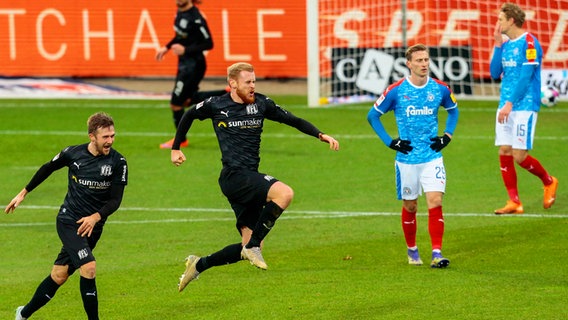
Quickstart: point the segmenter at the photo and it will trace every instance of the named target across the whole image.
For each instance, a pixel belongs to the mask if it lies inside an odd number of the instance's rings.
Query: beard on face
[[[104,144],[97,144],[96,147],[99,154],[104,155],[108,155],[112,146],[112,144],[102,143]]]
[[[237,89],[236,93],[243,101],[243,102],[247,104],[251,104],[255,102],[255,97],[253,94],[252,97],[248,94],[251,92],[247,89],[245,90],[241,90]]]

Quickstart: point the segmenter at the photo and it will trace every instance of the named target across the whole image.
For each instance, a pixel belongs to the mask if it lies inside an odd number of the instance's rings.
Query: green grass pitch
[[[0,160],[0,202],[3,208],[24,187],[38,167],[67,145],[87,143],[86,118],[96,111],[106,111],[115,118],[117,135],[114,147],[128,158],[129,182],[121,209],[111,216],[96,250],[100,316],[104,320],[244,319],[567,319],[568,294],[568,143],[568,102],[539,113],[534,155],[560,182],[556,204],[549,210],[542,209],[542,187],[538,178],[518,169],[519,190],[526,214],[515,216],[494,216],[493,210],[505,204],[506,193],[501,180],[493,132],[496,102],[459,100],[460,118],[452,143],[443,151],[448,179],[444,205],[446,228],[443,253],[452,261],[446,270],[408,266],[399,215],[401,205],[394,194],[394,152],[383,145],[365,119],[371,103],[340,107],[309,109],[304,96],[279,96],[273,98],[290,111],[309,120],[340,141],[341,151],[332,153],[326,145],[287,126],[270,122],[266,123],[261,148],[261,170],[289,184],[295,191],[295,199],[266,239],[264,255],[270,269],[261,271],[244,262],[207,270],[181,294],[177,292],[177,279],[184,269],[183,260],[189,254],[206,255],[239,240],[231,211],[216,182],[221,166],[220,154],[210,121],[195,122],[189,134],[190,147],[183,150],[189,160],[179,168],[171,165],[169,152],[157,146],[174,135],[167,101],[113,100],[1,100],[0,105],[0,143],[3,151]],[[60,247],[55,228],[55,216],[66,192],[66,171],[61,169],[31,193],[16,213],[0,217],[0,319],[13,319],[16,307],[27,302],[42,279],[47,276]],[[54,299],[32,317],[36,319],[84,320],[76,273],[58,292]],[[424,261],[430,261],[425,198],[419,198],[418,243]],[[393,114],[387,114],[384,123],[395,136]],[[445,111],[440,112],[441,123],[445,122]]]

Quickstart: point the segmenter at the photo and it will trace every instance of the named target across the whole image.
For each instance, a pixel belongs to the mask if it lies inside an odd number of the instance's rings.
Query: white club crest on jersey
[[[104,165],[102,166],[101,167],[101,176],[111,176],[112,174],[112,167],[109,165]]]
[[[258,108],[256,104],[250,104],[246,106],[246,109],[247,115],[251,115],[259,113],[258,112]]]

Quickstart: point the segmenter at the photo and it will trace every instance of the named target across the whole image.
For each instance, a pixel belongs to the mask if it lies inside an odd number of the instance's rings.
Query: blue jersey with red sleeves
[[[377,116],[393,111],[397,125],[399,138],[403,140],[410,140],[413,150],[407,154],[397,152],[396,160],[403,163],[414,164],[425,163],[441,157],[442,153],[434,151],[429,146],[433,143],[430,139],[438,136],[438,110],[441,105],[446,110],[457,109],[457,103],[448,85],[441,81],[428,77],[427,83],[419,87],[414,85],[407,79],[402,79],[388,87],[374,105],[370,112],[378,112]],[[446,129],[447,133],[452,134],[457,122],[457,111]],[[390,141],[383,141],[388,145]]]
[[[540,107],[541,68],[543,52],[540,44],[536,37],[529,33],[525,33],[518,38],[505,41],[500,48],[495,48],[491,67],[491,75],[501,75],[501,90],[499,108],[502,108],[506,101],[512,102],[514,111],[539,111]]]

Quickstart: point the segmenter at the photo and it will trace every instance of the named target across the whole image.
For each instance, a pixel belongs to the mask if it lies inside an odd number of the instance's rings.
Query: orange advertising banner
[[[148,77],[173,76],[176,71],[177,57],[170,52],[162,62],[155,61],[155,51],[174,37],[173,22],[177,8],[175,0],[161,1],[149,0],[127,1],[101,0],[93,1],[75,0],[24,1],[18,0],[3,0],[0,4],[0,76],[89,77]],[[257,77],[306,77],[306,14],[305,1],[295,0],[288,1],[250,0],[229,1],[215,0],[206,0],[198,7],[206,18],[213,37],[214,47],[207,55],[207,76],[226,76],[226,66],[238,61],[246,61],[255,65]]]
[[[175,0],[112,1],[108,0],[86,1],[53,0],[39,1],[1,0],[0,5],[0,76],[81,77],[167,77],[175,75],[177,58],[169,52],[164,61],[158,62],[154,59],[156,50],[173,38],[173,22],[177,8]],[[305,0],[241,0],[237,1],[205,0],[198,6],[208,21],[215,47],[207,53],[207,76],[224,77],[228,65],[238,61],[250,62],[255,66],[257,77],[288,78],[307,78],[307,21]],[[489,62],[493,44],[492,34],[500,4],[492,1],[470,1],[465,9],[462,2],[420,0],[407,2],[408,26],[407,30],[408,44],[422,42],[431,47],[472,46],[474,78],[488,77]],[[321,64],[330,63],[325,53],[336,47],[386,48],[400,46],[402,27],[399,18],[401,10],[399,1],[388,1],[380,5],[369,6],[369,1],[328,1],[320,1],[320,11],[325,10],[326,14],[319,17],[320,47]],[[520,4],[528,8],[527,30],[536,34],[545,51],[544,68],[563,69],[568,58],[568,1],[559,1],[556,10],[549,10],[546,0],[526,1]]]

